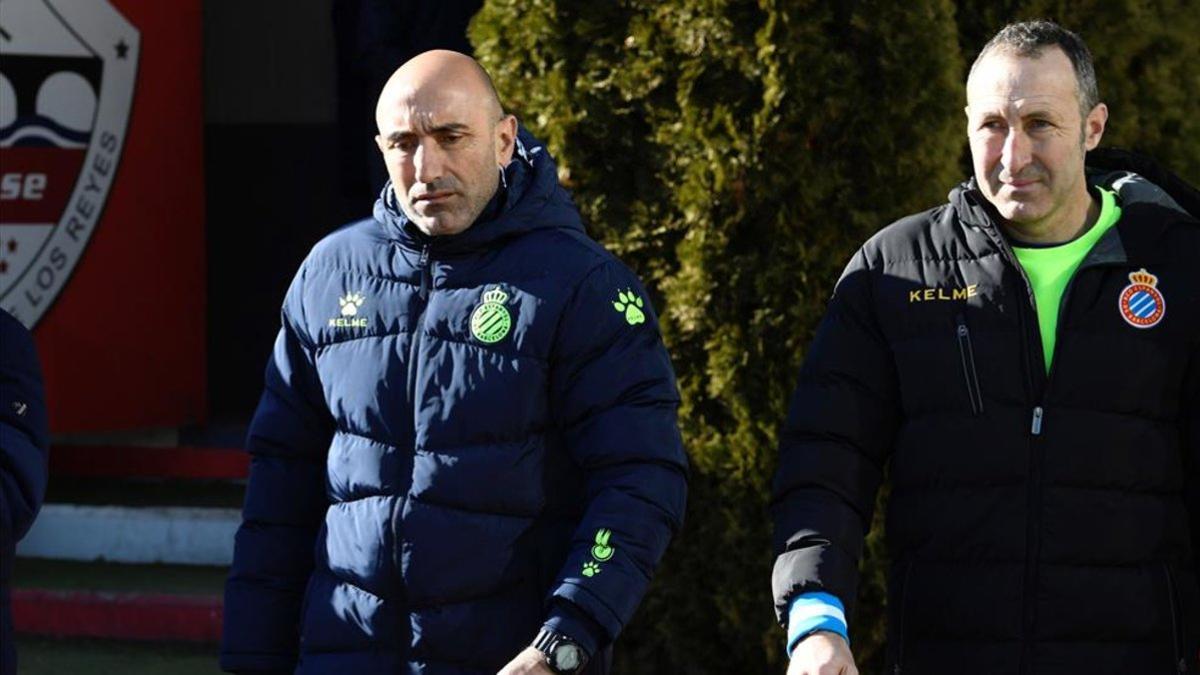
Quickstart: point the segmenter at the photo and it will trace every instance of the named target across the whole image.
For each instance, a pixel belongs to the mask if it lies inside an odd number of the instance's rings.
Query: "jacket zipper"
[[[1032,661],[1032,637],[1036,614],[1033,591],[1037,582],[1037,560],[1040,556],[1039,546],[1041,489],[1041,458],[1039,452],[1039,443],[1044,417],[1043,403],[1047,381],[1043,381],[1040,391],[1035,384],[1037,377],[1034,368],[1041,365],[1041,372],[1045,373],[1040,338],[1037,332],[1037,303],[1029,279],[1007,242],[998,231],[989,231],[989,235],[1000,250],[1005,261],[1019,273],[1027,303],[1016,303],[1022,341],[1022,353],[1029,397],[1038,402],[1033,406],[1028,449],[1029,483],[1027,494],[1027,506],[1026,555],[1022,596],[1022,651],[1020,673],[1029,673]],[[1025,310],[1031,310],[1034,318],[1034,330],[1030,331]]]
[[[1027,520],[1026,563],[1022,601],[1023,606],[1022,654],[1020,670],[1024,674],[1030,671],[1032,663],[1032,638],[1036,615],[1036,608],[1031,598],[1037,582],[1037,561],[1040,556],[1040,515],[1042,472],[1042,457],[1038,448],[1045,417],[1044,406],[1056,365],[1055,355],[1058,351],[1058,340],[1048,368],[1046,367],[1037,320],[1037,301],[1027,274],[999,229],[999,225],[993,222],[991,226],[982,228],[998,249],[1006,263],[1018,272],[1026,295],[1027,303],[1016,303],[1018,320],[1022,337],[1022,349],[1028,393],[1032,401],[1036,401],[1032,411],[1029,442],[1029,488],[1027,494]],[[1089,263],[1090,251],[1069,280],[1059,304],[1058,317],[1060,326],[1077,277],[1086,269],[1095,267],[1128,265],[1127,261],[1102,260]],[[1026,314],[1030,308],[1034,319],[1034,330],[1030,330]],[[1041,382],[1040,390],[1036,385],[1037,380]],[[1035,370],[1035,365],[1041,365],[1040,370]]]
[[[1027,545],[1026,556],[1023,616],[1024,626],[1024,645],[1022,664],[1022,672],[1031,672],[1033,639],[1036,616],[1035,590],[1038,582],[1038,570],[1037,563],[1040,557],[1040,517],[1041,513],[1043,472],[1042,462],[1044,454],[1041,450],[1040,443],[1045,415],[1043,407],[1039,404],[1032,409],[1029,442],[1029,488],[1027,496]]]
[[[981,389],[977,372],[970,333],[963,314],[958,314],[956,318],[956,333],[961,362],[968,395],[973,413],[976,417],[984,412],[984,407]]]
[[[411,401],[415,398],[416,368],[419,347],[421,340],[423,321],[429,289],[429,270],[430,244],[426,243],[421,250],[418,262],[418,271],[420,275],[419,296],[422,304],[413,326],[410,338],[408,377],[408,390]]]
[[[423,328],[424,315],[426,310],[429,287],[429,279],[430,243],[425,243],[422,247],[417,265],[420,276],[419,296],[422,302],[420,310],[413,324],[410,339],[407,384],[410,404],[415,408],[416,402],[416,393],[417,361]],[[400,512],[406,497],[398,496],[392,519],[393,551],[393,561],[398,574],[401,568]],[[416,424],[414,412],[414,431]]]
[[[903,593],[900,610],[898,617],[897,636],[897,653],[896,660],[893,666],[892,675],[902,675],[903,665],[904,643],[904,632],[907,615],[908,600],[910,596],[910,589],[909,585],[912,570],[916,562],[910,560],[905,569],[903,584],[902,589]]]
[[[426,300],[428,295],[429,259],[430,244],[425,244],[422,248],[418,262],[418,268],[421,274],[420,283],[419,295],[422,301]]]
[[[1034,333],[1037,338],[1036,349],[1031,348],[1031,332],[1026,321],[1025,308],[1031,309],[1033,317],[1037,318],[1037,302],[1028,277],[1003,236],[997,232],[988,232],[994,242],[999,248],[1005,260],[1019,273],[1028,301],[1024,306],[1018,302],[1018,316],[1023,337],[1022,348],[1025,359],[1027,384],[1031,395],[1037,402],[1032,411],[1029,452],[1030,484],[1027,503],[1028,515],[1025,585],[1023,599],[1024,644],[1021,671],[1028,672],[1031,666],[1033,626],[1036,620],[1036,609],[1030,598],[1037,581],[1037,561],[1040,556],[1040,512],[1042,481],[1041,455],[1038,448],[1045,417],[1044,403],[1057,365],[1058,340],[1047,370],[1044,360],[1040,333]],[[1127,264],[1107,261],[1089,263],[1086,256],[1065,287],[1058,309],[1058,326],[1062,327],[1062,320],[1076,280],[1083,271],[1092,267],[1121,266]],[[1035,364],[1040,364],[1045,375],[1040,391],[1033,385],[1038,376],[1032,370]]]
[[[1167,586],[1171,620],[1172,638],[1175,657],[1173,667],[1174,672],[1183,673],[1187,671],[1187,664],[1183,654],[1182,642],[1183,638],[1180,626],[1175,587],[1174,581],[1169,564],[1164,563],[1163,567]]]
[[[1031,483],[1029,505],[1030,515],[1027,547],[1026,592],[1027,596],[1025,609],[1026,641],[1025,657],[1022,661],[1024,672],[1028,672],[1032,662],[1032,640],[1033,628],[1036,621],[1036,608],[1028,598],[1035,588],[1038,580],[1037,562],[1040,557],[1040,508],[1043,477],[1042,466],[1044,455],[1038,448],[1045,419],[1044,405],[1058,366],[1061,340],[1056,339],[1049,367],[1042,361],[1041,366],[1046,374],[1041,390],[1037,395],[1037,403],[1033,409],[1030,430],[1030,479]],[[1056,331],[1061,332],[1069,301],[1076,282],[1081,273],[1090,268],[1110,266],[1111,263],[1088,263],[1086,256],[1071,276],[1060,300],[1057,315]],[[1032,299],[1034,299],[1028,278],[1018,264],[1019,269]],[[1033,315],[1037,317],[1036,300],[1031,304]],[[1044,350],[1038,349],[1036,353],[1040,355]]]

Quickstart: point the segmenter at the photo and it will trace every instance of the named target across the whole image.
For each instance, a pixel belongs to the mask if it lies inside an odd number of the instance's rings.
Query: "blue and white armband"
[[[822,592],[810,592],[801,594],[792,600],[788,615],[788,628],[787,653],[789,657],[797,644],[804,638],[819,630],[829,631],[841,635],[849,644],[849,638],[844,607],[841,601],[831,594]]]

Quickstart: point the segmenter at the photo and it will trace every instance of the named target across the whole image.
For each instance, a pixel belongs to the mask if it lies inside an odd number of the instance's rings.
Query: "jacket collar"
[[[1088,178],[1091,183],[1115,192],[1122,209],[1121,219],[1109,233],[1116,242],[1106,242],[1107,236],[1098,241],[1092,255],[1115,259],[1118,247],[1124,254],[1123,263],[1138,267],[1162,263],[1170,249],[1163,239],[1173,227],[1197,225],[1195,221],[1162,187],[1131,171],[1121,171],[1090,172]]]
[[[1169,228],[1189,219],[1189,215],[1164,190],[1132,171],[1089,172],[1087,178],[1089,185],[1105,188],[1115,193],[1123,212],[1117,224],[1100,238],[1084,260],[1087,265],[1102,264],[1144,266],[1161,262],[1165,249],[1160,243],[1161,238]],[[979,189],[973,176],[950,191],[949,200],[956,214],[964,225],[982,230],[994,244],[1007,250],[1008,246],[999,226],[1000,216]]]

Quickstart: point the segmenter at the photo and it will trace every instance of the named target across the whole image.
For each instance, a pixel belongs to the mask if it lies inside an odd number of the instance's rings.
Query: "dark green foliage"
[[[997,13],[965,11],[952,0],[750,2],[727,0],[488,0],[471,27],[472,42],[511,110],[538,136],[547,141],[594,234],[640,273],[654,295],[683,396],[681,424],[693,466],[688,521],[670,550],[640,611],[619,642],[616,673],[781,673],[783,633],[775,626],[769,586],[772,558],[767,498],[776,455],[776,438],[802,356],[842,266],[862,239],[901,215],[934,206],[961,177],[965,138],[963,79],[971,58],[1000,22]],[[1092,42],[1101,64],[1102,92],[1114,106],[1114,117],[1139,110],[1138,98],[1110,82],[1113,67],[1139,69],[1140,81],[1190,77],[1191,85],[1141,95],[1143,117],[1113,127],[1122,142],[1156,151],[1175,143],[1183,148],[1160,153],[1193,178],[1199,166],[1196,121],[1184,103],[1196,101],[1196,46],[1183,47],[1185,32],[1147,10],[1136,28],[1079,24],[1087,38],[1093,29],[1114,43]],[[864,673],[879,672],[883,634],[883,548],[878,531],[871,532],[852,635]],[[1081,2],[1111,22],[1119,10]],[[1171,49],[1192,55],[1186,65],[1161,53]],[[1139,46],[1133,54],[1114,54],[1131,42]]]
[[[594,232],[646,276],[656,295],[684,398],[681,419],[694,470],[688,519],[634,625],[622,641],[617,672],[758,673],[782,662],[781,632],[775,627],[768,582],[772,560],[765,500],[775,460],[775,436],[805,347],[837,275],[857,242],[891,219],[937,202],[957,177],[954,161],[961,149],[957,112],[962,96],[952,10],[948,0],[911,3],[902,9],[894,3],[594,2],[504,0],[489,2],[473,26],[474,45],[512,107],[537,136],[547,139]],[[879,612],[881,590],[869,584],[862,616],[872,620]],[[855,641],[864,657],[878,647],[880,637],[864,626]]]

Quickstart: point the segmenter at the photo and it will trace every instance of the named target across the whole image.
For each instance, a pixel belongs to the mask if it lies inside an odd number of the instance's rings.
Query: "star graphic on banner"
[[[115,45],[116,54],[119,59],[126,59],[129,48],[128,44],[122,39]]]

